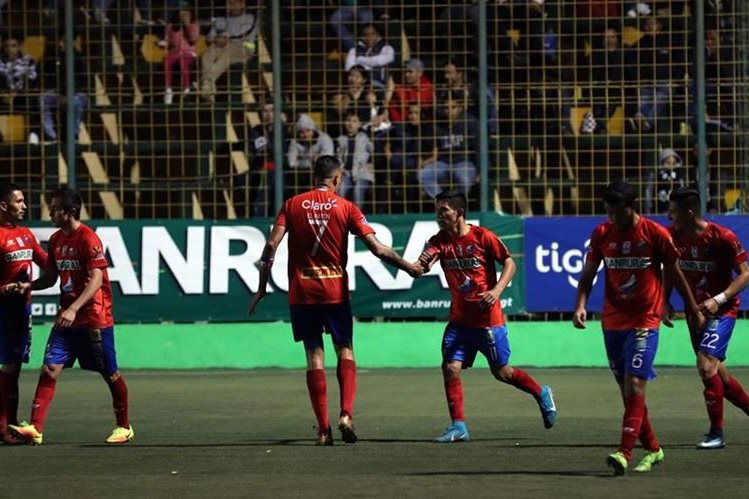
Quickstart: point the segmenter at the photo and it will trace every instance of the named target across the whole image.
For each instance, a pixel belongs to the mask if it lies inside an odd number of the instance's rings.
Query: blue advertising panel
[[[525,271],[526,307],[529,312],[558,311],[573,311],[576,287],[581,273],[591,233],[596,226],[605,220],[604,216],[596,217],[535,217],[526,219],[524,248],[525,252]],[[733,230],[745,246],[749,245],[749,216],[716,216],[709,219]],[[600,268],[587,308],[592,311],[601,311],[603,293],[602,270]],[[749,288],[741,293],[741,309],[749,309]],[[665,216],[651,217],[665,226],[669,227],[669,222]],[[681,301],[674,292],[672,302],[677,309],[681,309]]]
[[[601,217],[534,217],[526,219],[525,225],[526,299],[526,309],[531,312],[552,311],[573,311],[576,287],[583,268],[584,260],[592,230],[605,219]],[[600,310],[603,296],[601,285],[595,285],[590,298],[588,308],[594,311]],[[599,271],[596,283],[601,280],[602,273]]]

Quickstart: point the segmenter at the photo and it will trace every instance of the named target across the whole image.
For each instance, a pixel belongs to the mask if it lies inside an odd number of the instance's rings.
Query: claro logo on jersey
[[[542,244],[535,247],[534,254],[534,264],[537,271],[544,274],[548,273],[561,274],[566,274],[566,280],[571,287],[577,289],[579,276],[583,269],[585,259],[585,255],[590,244],[590,238],[583,243],[583,249],[575,248],[564,250],[556,240],[552,242],[547,246]],[[596,276],[594,283],[598,280]],[[599,271],[603,267],[599,267]]]
[[[302,201],[302,207],[303,209],[319,211],[330,211],[336,204],[335,200],[329,200],[325,202],[319,202],[311,200],[306,199]]]

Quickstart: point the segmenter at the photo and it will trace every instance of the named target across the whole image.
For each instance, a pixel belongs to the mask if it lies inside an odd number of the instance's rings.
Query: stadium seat
[[[739,189],[726,189],[723,196],[723,199],[725,210],[731,210],[735,208],[737,201],[740,201],[743,197],[743,192]]]
[[[12,143],[25,142],[27,138],[27,119],[25,115],[0,115],[0,136],[5,143]]]
[[[148,34],[143,37],[141,45],[141,53],[146,61],[151,64],[162,63],[167,51],[163,48],[158,46],[159,37],[152,34]]]
[[[584,119],[585,114],[592,112],[592,107],[572,107],[570,115],[570,126],[575,136],[580,135],[580,131],[582,123]]]
[[[24,53],[28,55],[36,61],[38,62],[43,60],[45,50],[46,36],[26,36],[24,40],[22,49]]]

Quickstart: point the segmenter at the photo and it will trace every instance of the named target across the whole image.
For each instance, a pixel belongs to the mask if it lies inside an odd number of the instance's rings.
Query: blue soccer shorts
[[[0,364],[15,364],[28,363],[31,344],[31,335],[30,306],[24,303],[0,303]]]
[[[492,367],[501,367],[508,364],[511,352],[508,337],[506,325],[490,327],[468,327],[452,323],[448,323],[444,332],[442,342],[442,352],[443,362],[448,363],[452,361],[462,361],[462,368],[467,369],[473,365],[477,352],[481,352]]]
[[[290,315],[293,334],[295,342],[303,342],[305,350],[312,350],[318,348],[323,348],[323,333],[329,333],[335,346],[353,346],[353,322],[350,304],[348,301],[342,303],[311,305],[290,305]]]
[[[619,382],[623,381],[627,375],[633,375],[642,379],[651,380],[657,376],[653,367],[658,345],[658,329],[638,329],[620,331],[604,330],[603,335],[609,364],[613,374]]]
[[[98,329],[78,328],[60,328],[54,327],[48,339],[44,359],[44,365],[62,365],[66,368],[72,367],[77,359],[82,369],[98,372],[108,377],[118,371],[115,348],[114,335],[114,328],[110,327]]]
[[[689,334],[695,354],[701,352],[712,357],[717,358],[720,362],[725,360],[729,342],[736,322],[736,318],[723,316],[723,317],[708,319],[705,325],[699,332]]]

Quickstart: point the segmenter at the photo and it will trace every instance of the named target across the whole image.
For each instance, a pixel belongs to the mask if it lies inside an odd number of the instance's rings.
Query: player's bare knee
[[[442,367],[443,373],[446,379],[452,379],[460,377],[461,369],[461,364],[457,363],[443,363]]]
[[[498,380],[502,382],[507,383],[511,380],[513,375],[513,371],[512,367],[508,365],[506,365],[499,367],[495,367],[497,366],[492,367],[491,371],[494,377]]]
[[[59,365],[49,365],[45,364],[42,368],[42,374],[47,376],[53,379],[57,379],[62,372],[63,366]]]
[[[21,370],[21,364],[17,364],[13,363],[15,364],[3,364],[0,368],[0,372],[1,372],[5,374],[14,375],[19,374]]]
[[[699,354],[697,360],[697,369],[700,377],[703,381],[709,379],[713,376],[718,373],[718,360],[715,358],[707,355]]]
[[[103,377],[107,380],[108,383],[114,383],[121,378],[121,375],[118,370],[114,373],[110,374],[102,373]]]

